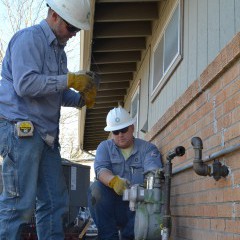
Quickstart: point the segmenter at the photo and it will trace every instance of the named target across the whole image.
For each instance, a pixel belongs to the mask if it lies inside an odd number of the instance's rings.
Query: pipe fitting
[[[193,168],[196,173],[201,176],[210,176],[211,174],[211,167],[209,167],[206,163],[205,165],[202,159],[202,152],[203,146],[201,138],[197,137],[193,137],[191,140],[191,143],[194,149],[195,153],[195,155],[193,163]]]
[[[222,177],[226,177],[229,173],[229,172],[228,168],[224,165],[221,164],[218,160],[214,160],[212,167],[204,163],[202,159],[202,152],[203,146],[201,138],[197,137],[193,137],[191,140],[191,143],[193,147],[195,152],[195,156],[193,162],[193,168],[196,173],[197,174],[201,176],[213,176],[213,178],[217,181]]]
[[[179,146],[177,147],[171,151],[168,152],[167,156],[167,160],[172,160],[174,157],[179,156],[183,156],[185,153],[185,148],[183,146]]]
[[[222,177],[226,177],[229,173],[229,172],[228,168],[224,165],[220,164],[222,163],[217,160],[214,160],[213,167],[212,165],[213,169],[211,170],[213,170],[212,174],[213,178],[217,181]]]

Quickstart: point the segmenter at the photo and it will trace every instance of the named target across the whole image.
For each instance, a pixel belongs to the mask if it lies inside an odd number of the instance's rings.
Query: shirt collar
[[[135,145],[136,140],[134,136],[133,137],[133,147],[132,154],[131,155],[135,154],[137,152],[136,143]],[[116,149],[120,149],[116,144],[112,138],[111,140],[115,148]]]
[[[52,30],[48,24],[46,20],[42,20],[40,23],[40,25],[47,39],[49,45],[54,44],[54,45],[58,45],[58,42],[56,37]]]

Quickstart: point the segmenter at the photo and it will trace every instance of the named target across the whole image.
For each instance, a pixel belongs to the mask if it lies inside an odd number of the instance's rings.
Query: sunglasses
[[[122,133],[126,133],[128,131],[129,127],[130,126],[124,128],[122,129],[113,131],[111,132],[115,135],[119,135],[120,131]]]
[[[80,31],[81,29],[75,27],[62,18],[63,21],[65,22],[67,30],[71,33],[76,33]]]

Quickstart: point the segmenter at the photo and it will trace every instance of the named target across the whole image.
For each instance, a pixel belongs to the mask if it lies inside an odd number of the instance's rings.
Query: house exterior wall
[[[160,12],[164,13],[160,19],[153,28],[154,32],[152,38],[148,41],[149,46],[147,51],[144,55],[143,60],[135,77],[135,84],[140,81],[140,110],[139,114],[140,130],[147,115],[148,125],[148,133],[139,135],[156,144],[163,156],[164,161],[168,151],[180,145],[186,147],[186,154],[182,157],[174,158],[171,197],[172,230],[171,239],[178,240],[233,240],[240,239],[240,152],[239,147],[230,153],[221,156],[217,159],[229,168],[229,175],[217,181],[210,177],[203,177],[196,174],[191,166],[194,156],[194,152],[191,142],[192,137],[199,136],[203,142],[203,159],[215,153],[233,146],[239,146],[240,142],[240,17],[240,0],[184,0],[184,6],[183,59],[155,100],[151,101],[151,91],[150,87],[151,75],[149,68],[151,64],[152,50],[159,36],[170,11],[174,6],[177,0],[169,0],[160,5]],[[131,87],[126,99],[126,107],[129,108],[131,100],[135,87]],[[206,164],[212,165],[213,160],[206,162]],[[148,111],[141,110],[142,107],[147,107]]]
[[[226,45],[240,30],[240,23],[239,18],[240,4],[239,0],[183,0],[183,35],[182,39],[183,53],[183,58],[163,89],[149,106],[149,129],[158,121],[159,117],[162,117],[167,110],[200,75],[204,70],[213,60],[216,56]],[[168,0],[161,4],[159,10],[160,18],[153,28],[153,35],[149,43],[152,52],[160,37],[172,10],[178,1],[176,0]],[[149,61],[151,66],[152,65],[151,54]],[[152,95],[152,89],[148,95]],[[152,76],[150,73],[150,82]]]
[[[138,72],[136,73],[135,80],[130,89],[129,88],[129,93],[126,99],[124,106],[125,108],[130,110],[131,108],[131,100],[138,86],[139,88],[139,96],[140,94],[139,101],[139,114],[139,118],[138,133],[139,131],[138,137],[143,138],[145,137],[145,135],[141,130],[144,126],[144,125],[148,120],[149,100],[149,69],[150,49],[147,49],[147,50],[144,57]]]
[[[219,54],[209,66],[204,71],[197,80],[192,83],[186,91],[153,127],[146,136],[146,139],[155,143],[158,147],[163,155],[166,156],[167,152],[180,144],[186,148],[186,154],[180,158],[176,158],[172,161],[173,165],[173,172],[177,169],[182,168],[192,162],[194,157],[194,153],[191,143],[191,138],[197,136],[201,138],[203,142],[203,159],[223,149],[240,144],[240,32],[233,39]],[[210,177],[202,177],[197,175],[192,168],[187,169],[174,174],[172,179],[171,202],[171,211],[173,218],[173,222],[172,239],[213,240],[217,240],[222,239],[227,240],[240,239],[240,177],[240,148],[230,153],[219,157],[218,160],[227,166],[230,172],[228,176],[217,181]],[[211,161],[206,164],[213,164]]]

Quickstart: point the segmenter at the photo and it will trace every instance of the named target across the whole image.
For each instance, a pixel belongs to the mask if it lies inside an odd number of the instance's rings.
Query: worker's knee
[[[113,190],[103,184],[99,181],[95,181],[90,187],[89,189],[88,196],[88,200],[91,204],[93,206],[100,203],[104,205],[105,203],[108,204],[109,204],[114,197],[114,195],[115,195]]]
[[[99,181],[95,181],[95,183],[94,181],[90,187],[89,192],[90,197],[96,199],[96,200],[100,199],[103,191],[103,185],[102,187],[103,183],[102,185]]]

